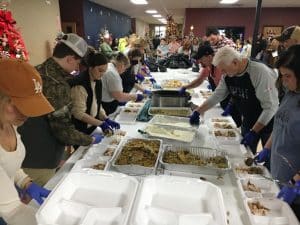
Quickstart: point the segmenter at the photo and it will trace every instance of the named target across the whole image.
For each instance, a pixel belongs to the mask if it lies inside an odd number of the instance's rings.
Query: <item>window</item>
[[[166,31],[166,26],[155,26],[155,36],[158,35],[161,37],[165,37]]]

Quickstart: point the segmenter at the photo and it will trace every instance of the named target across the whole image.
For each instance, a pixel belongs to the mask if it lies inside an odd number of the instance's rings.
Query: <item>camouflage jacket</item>
[[[90,136],[76,130],[71,118],[71,99],[70,92],[71,92],[69,84],[67,82],[71,75],[67,73],[55,62],[53,58],[49,58],[43,63],[37,66],[36,67],[42,78],[43,82],[43,93],[54,108],[56,110],[48,115],[49,124],[52,130],[53,135],[61,142],[66,145],[81,145],[85,146],[92,143],[92,139]]]

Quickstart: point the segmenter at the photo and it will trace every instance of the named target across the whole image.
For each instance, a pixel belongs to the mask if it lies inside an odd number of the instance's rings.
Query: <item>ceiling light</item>
[[[240,0],[221,0],[220,3],[221,4],[233,4],[239,1]]]
[[[131,3],[138,5],[145,5],[149,3],[145,0],[130,0]]]
[[[154,14],[158,12],[155,10],[146,10],[145,12],[149,14]]]
[[[159,14],[154,14],[156,15],[151,15],[156,18],[160,18],[163,17]]]

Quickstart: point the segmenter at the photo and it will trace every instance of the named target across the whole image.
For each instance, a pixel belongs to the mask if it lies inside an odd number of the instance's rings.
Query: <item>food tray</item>
[[[132,138],[130,139],[125,140],[127,141],[122,142],[120,146],[118,147],[116,155],[113,158],[111,164],[117,171],[127,174],[132,175],[146,175],[155,174],[157,166],[158,166],[159,159],[161,152],[162,145],[162,141],[157,139],[152,139],[136,138]],[[122,151],[124,147],[128,142],[134,141],[136,140],[140,140],[148,142],[149,141],[154,141],[159,142],[159,151],[157,155],[157,158],[153,167],[147,167],[140,165],[129,164],[127,165],[117,165],[116,163],[119,157],[122,153]]]
[[[233,169],[234,173],[237,178],[262,178],[262,176],[258,174],[252,173],[254,174],[250,174],[246,172],[248,171],[242,171],[239,169],[249,169],[250,167],[248,166],[247,166],[243,163],[238,163],[233,165]],[[269,172],[266,167],[259,165],[253,165],[255,166],[251,166],[251,167],[255,167],[260,168],[261,172],[262,170],[262,175],[266,177],[271,177],[270,173]]]
[[[210,118],[208,121],[208,125],[212,130],[217,129],[236,129],[236,125],[234,121],[231,116],[230,118],[229,116],[227,117],[218,117]],[[222,126],[220,127],[216,127],[216,124],[222,125],[226,125],[226,124],[230,126],[232,128],[223,128]],[[216,122],[219,121],[221,122]]]
[[[76,172],[77,171],[79,172],[83,170],[89,170],[89,169],[93,170],[95,168],[91,168],[94,166],[98,164],[102,164],[106,166],[103,169],[103,171],[105,171],[109,169],[109,163],[107,159],[105,158],[97,157],[93,157],[95,158],[87,159],[82,159],[77,161],[74,165],[72,169],[72,172]],[[100,169],[95,169],[98,170],[102,170]]]
[[[97,158],[101,159],[105,161],[107,161],[111,159],[113,155],[111,156],[106,156],[105,153],[108,149],[114,149],[114,152],[116,152],[116,150],[117,146],[109,145],[102,143],[101,145],[91,146],[93,147],[89,148],[85,155],[84,154],[83,159],[93,159]]]
[[[214,94],[213,93],[211,90],[203,89],[202,89],[198,92],[200,92],[200,94],[203,99],[207,99]]]
[[[161,115],[172,116],[185,117],[189,117],[192,113],[192,112],[191,108],[187,107],[150,107],[148,112],[150,116],[151,115]]]
[[[158,125],[150,124],[144,128],[144,130],[150,138],[151,137],[166,139],[181,142],[191,143],[195,138],[196,136],[196,130],[192,129],[188,129],[179,127],[171,127]]]
[[[279,191],[277,184],[269,180],[267,180],[263,178],[243,178],[237,180],[238,186],[243,197],[246,198],[256,198],[269,197],[273,197],[275,198]],[[258,191],[254,191],[247,189],[245,191],[245,187],[248,187],[248,182],[249,182],[255,186],[257,189],[258,187]]]
[[[283,201],[280,200],[275,198],[271,199],[267,198],[254,198],[252,199],[245,199],[244,202],[245,207],[251,223],[253,225],[299,225],[299,223],[296,217],[288,204]],[[258,202],[263,206],[269,209],[266,214],[265,216],[257,215],[252,214],[252,213],[248,205],[248,203],[252,203],[254,202]]]
[[[151,124],[159,125],[170,126],[185,128],[192,128],[192,126],[189,121],[189,118],[180,117],[172,116],[159,115],[155,115],[149,122]]]
[[[189,80],[185,79],[165,79],[167,80],[162,80],[161,83],[161,88],[165,90],[178,90],[183,86],[189,83]]]
[[[137,116],[139,112],[140,111],[134,112],[124,112],[129,108],[122,108],[119,114],[116,116],[115,121],[119,123],[128,124],[134,124],[136,121]]]
[[[240,136],[239,133],[235,130],[230,130],[218,129],[214,129],[213,131],[212,129],[212,134],[214,137],[218,142],[220,144],[226,145],[239,144],[240,140]],[[232,137],[229,136],[227,137],[224,135],[230,134],[228,133],[232,133],[236,136]],[[217,133],[221,133],[222,135],[223,136],[218,136]]]
[[[88,170],[90,171],[78,172],[71,172],[52,190],[50,194],[36,214],[37,221],[39,225],[70,225],[83,224],[88,225],[88,223],[81,222],[88,219],[90,213],[95,210],[106,215],[102,219],[98,217],[97,220],[101,220],[96,224],[107,225],[112,225],[110,224],[121,225],[126,224],[129,216],[138,187],[138,182],[135,178],[124,175],[124,174],[100,171],[96,170]]]
[[[161,176],[150,176],[143,179],[129,221],[129,225],[211,225],[227,225],[225,209],[223,198],[220,188],[210,182],[206,182],[193,178],[159,175]]]
[[[166,146],[163,150],[163,151],[160,158],[160,162],[164,169],[172,171],[177,171],[184,172],[201,174],[212,175],[220,176],[223,175],[231,169],[231,168],[227,155],[223,152],[219,151],[215,149],[206,148],[198,147],[190,147],[170,146]],[[225,168],[218,168],[218,167],[211,164],[207,165],[197,166],[198,165],[182,164],[175,164],[164,162],[164,157],[166,153],[170,151],[175,152],[181,151],[182,150],[186,150],[194,155],[200,156],[202,158],[207,159],[211,157],[214,157],[219,156],[224,157],[227,161],[224,167],[227,167]]]

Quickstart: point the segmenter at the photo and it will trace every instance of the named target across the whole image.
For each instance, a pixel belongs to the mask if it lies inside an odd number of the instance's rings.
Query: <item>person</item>
[[[114,54],[113,49],[112,51],[111,44],[113,43],[111,43],[109,34],[106,34],[105,36],[104,34],[103,41],[100,45],[100,52],[105,55],[108,59],[111,59]]]
[[[101,106],[102,96],[102,87],[101,78],[105,73],[107,69],[108,61],[106,57],[101,53],[91,51],[87,57],[87,69],[74,78],[69,80],[68,82],[72,88],[71,90],[73,122],[74,122],[76,129],[86,134],[91,134],[98,126],[102,129],[103,133],[112,133],[113,129],[119,129],[120,125],[116,122],[108,118],[105,113]]]
[[[120,102],[135,101],[142,101],[144,97],[142,94],[131,94],[123,92],[122,81],[120,74],[124,73],[129,66],[130,65],[129,60],[124,54],[120,53],[108,65],[108,69],[101,79],[102,79],[102,105],[107,115],[111,114],[115,112]]]
[[[161,44],[157,47],[156,51],[157,55],[157,59],[159,60],[167,58],[169,51],[169,46],[168,46],[165,38],[161,38],[160,43]]]
[[[135,49],[131,49],[128,54],[129,62],[130,60],[130,65],[126,70],[125,72],[121,74],[122,84],[123,88],[123,92],[127,93],[131,92],[133,88],[142,92],[147,95],[151,95],[151,91],[146,89],[141,85],[138,83],[138,79],[143,81],[145,79],[144,75],[140,74],[139,72],[141,69],[141,61],[143,56],[140,50],[136,48]],[[152,79],[154,78],[149,78]]]
[[[160,35],[155,35],[155,36],[152,41],[154,51],[155,50],[156,50],[160,43]]]
[[[300,140],[298,135],[300,131],[300,119],[299,115],[300,111],[300,45],[293,45],[280,55],[276,65],[279,71],[280,80],[287,89],[287,91],[274,118],[274,123],[272,135],[267,143],[257,157],[257,161],[260,162],[271,160],[270,168],[272,177],[283,183],[288,183],[289,181],[295,186],[287,185],[282,186],[278,196],[291,205],[291,207],[300,221],[300,218],[300,163],[299,154]]]
[[[192,55],[193,55],[197,54],[200,43],[198,38],[196,37],[194,37],[192,41]]]
[[[181,45],[177,42],[176,37],[175,35],[171,36],[170,37],[170,43],[168,44],[169,50],[169,54],[172,55],[178,53],[178,50],[180,46]]]
[[[300,27],[298,26],[290,26],[283,31],[281,35],[273,37],[277,40],[283,43],[284,48],[287,49],[292,46],[298,44],[300,44]]]
[[[241,132],[243,137],[241,143],[250,148],[255,155],[256,149],[259,138],[264,145],[269,137],[272,130],[273,121],[273,117],[278,108],[278,99],[277,90],[275,86],[275,71],[271,69],[264,64],[244,57],[238,52],[230,47],[226,46],[218,50],[213,60],[213,64],[219,68],[224,75],[221,79],[219,84],[212,96],[194,111],[190,119],[191,124],[199,123],[199,116],[219,102],[226,98],[230,94],[235,101],[242,116]]]
[[[221,35],[220,34],[217,28],[213,27],[211,28],[209,28],[206,33],[206,40],[210,42],[211,47],[213,48],[215,53],[221,48],[225,46],[230,46],[228,47],[236,48],[236,46],[234,42],[230,39],[226,38],[225,36]]]
[[[27,151],[22,167],[26,173],[30,175],[38,184],[43,185],[54,175],[64,152],[64,148],[71,145],[86,146],[100,142],[103,137],[99,134],[94,134],[90,136],[78,131],[72,122],[71,117],[71,107],[72,103],[71,96],[71,89],[67,81],[71,77],[70,72],[79,70],[79,65],[82,58],[85,54],[87,50],[87,44],[82,38],[75,34],[70,33],[65,35],[55,47],[53,52],[53,56],[49,58],[44,62],[36,67],[42,78],[44,85],[43,92],[56,111],[47,115],[29,119],[21,126],[18,129]]]
[[[47,197],[50,191],[37,185],[20,167],[25,156],[25,148],[17,131],[17,127],[23,124],[28,117],[34,117],[43,115],[52,112],[53,108],[42,93],[42,81],[40,76],[34,67],[25,62],[14,59],[1,59],[0,62],[0,183],[1,187],[0,198],[0,216],[4,219],[7,224],[14,225],[32,225],[37,224],[35,217],[36,210],[32,207],[23,203],[22,201],[29,201],[34,198],[39,204],[43,204],[43,198]]]
[[[213,65],[212,63],[214,55],[214,51],[210,45],[204,45],[199,47],[198,51],[194,58],[198,62],[200,62],[202,68],[200,72],[199,76],[190,83],[181,87],[179,93],[183,95],[186,90],[187,89],[194,88],[200,86],[203,82],[204,80],[208,78],[210,88],[214,91],[218,85],[222,76],[222,74],[221,70]],[[236,124],[238,128],[239,127],[241,126],[241,116],[236,107],[235,104],[231,104],[231,111],[230,113]],[[231,100],[229,96],[224,99],[224,100],[220,102],[221,108],[226,109],[230,100]],[[224,114],[224,113],[222,115],[226,116]]]
[[[251,48],[252,50],[251,40],[249,37],[248,39],[243,42],[245,42],[241,51],[241,54],[246,57],[249,58],[251,57]]]
[[[184,54],[185,55],[189,57],[187,58],[190,58],[192,50],[191,47],[191,42],[188,40],[187,40],[183,42],[182,47],[181,45],[178,49],[178,53],[180,54]]]

